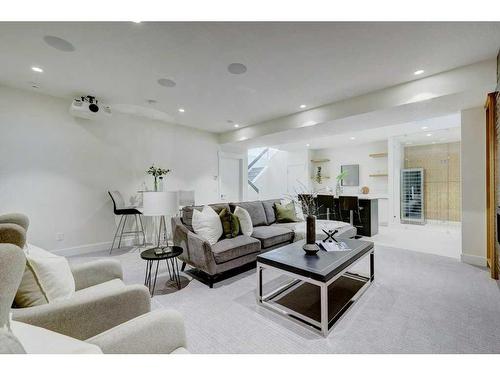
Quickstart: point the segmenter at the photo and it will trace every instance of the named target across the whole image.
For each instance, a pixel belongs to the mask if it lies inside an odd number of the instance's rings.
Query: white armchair
[[[110,309],[114,300],[118,305],[125,306],[117,298],[120,293],[116,293],[114,297],[90,298],[91,293],[80,295],[78,303],[73,302],[64,306],[55,303],[34,307],[38,311],[29,318],[43,324],[34,325],[14,320],[9,324],[9,311],[22,278],[26,261],[23,251],[17,245],[0,243],[0,353],[40,353],[44,354],[85,353],[146,353],[150,354],[187,353],[184,326],[182,318],[177,312],[162,310],[146,313],[102,331],[103,324],[95,329],[91,324],[98,324],[91,310],[96,307],[110,325],[117,320],[112,317],[106,319],[107,314],[100,307],[104,302]],[[84,341],[73,337],[80,335],[85,336],[94,331],[101,332],[88,338]],[[88,324],[81,318],[76,322],[78,312],[89,320]],[[75,335],[71,337],[58,333],[67,330]],[[55,325],[56,331],[40,327]],[[75,329],[74,324],[83,324],[84,328]],[[119,312],[116,308],[111,312]],[[146,288],[146,293],[149,299],[149,294]]]

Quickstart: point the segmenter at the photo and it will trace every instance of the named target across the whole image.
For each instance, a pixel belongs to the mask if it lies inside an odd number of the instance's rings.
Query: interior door
[[[242,188],[241,184],[242,178],[242,159],[237,158],[222,156],[220,158],[219,172],[220,184],[220,200],[226,202],[236,202],[242,200],[241,194]]]
[[[497,203],[496,190],[497,182],[496,169],[497,141],[498,133],[496,127],[496,104],[497,92],[488,94],[487,100],[485,105],[486,123],[486,174],[487,178],[486,185],[487,223],[487,263],[490,270],[491,277],[498,280],[497,230],[496,232],[497,212]]]

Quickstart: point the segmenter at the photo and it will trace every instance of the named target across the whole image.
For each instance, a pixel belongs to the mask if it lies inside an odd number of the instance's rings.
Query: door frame
[[[238,193],[239,197],[238,200],[241,201],[245,200],[246,196],[246,191],[245,187],[246,187],[245,183],[247,179],[247,169],[245,168],[247,157],[245,154],[232,153],[228,152],[219,151],[218,154],[218,200],[222,202],[221,193],[221,159],[225,158],[228,159],[235,159],[239,161],[240,175],[240,184]]]
[[[487,233],[487,264],[490,269],[490,274],[493,279],[498,279],[499,271],[498,266],[497,242],[496,237],[496,227],[497,199],[496,192],[497,180],[496,169],[497,165],[496,161],[497,155],[497,138],[498,136],[496,126],[496,103],[498,92],[488,93],[485,105],[486,125],[486,211]]]

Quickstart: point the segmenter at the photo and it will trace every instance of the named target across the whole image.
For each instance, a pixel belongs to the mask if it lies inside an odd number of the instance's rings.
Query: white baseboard
[[[461,254],[461,261],[464,263],[482,267],[486,267],[487,266],[487,262],[485,257],[478,256],[465,254]]]
[[[105,250],[109,250],[112,244],[112,240],[107,242],[104,242],[88,244],[72,247],[54,250],[52,252],[58,255],[65,256],[70,256],[86,254]],[[126,239],[122,239],[122,246],[133,246],[135,243],[135,238],[130,238]],[[115,242],[115,246],[117,246],[117,242]]]

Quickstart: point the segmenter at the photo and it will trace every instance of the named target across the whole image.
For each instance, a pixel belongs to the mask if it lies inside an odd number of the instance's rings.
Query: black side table
[[[181,285],[177,258],[184,250],[178,246],[166,246],[164,247],[155,247],[144,251],[140,254],[141,258],[147,261],[145,279],[144,283],[149,289],[151,296],[153,296],[157,278],[159,264],[161,260],[165,260],[169,274],[171,280],[175,282],[178,289],[180,289]],[[152,271],[154,262],[156,262],[156,267],[154,276],[154,280],[152,280]],[[154,253],[160,249],[164,252],[160,254]]]

